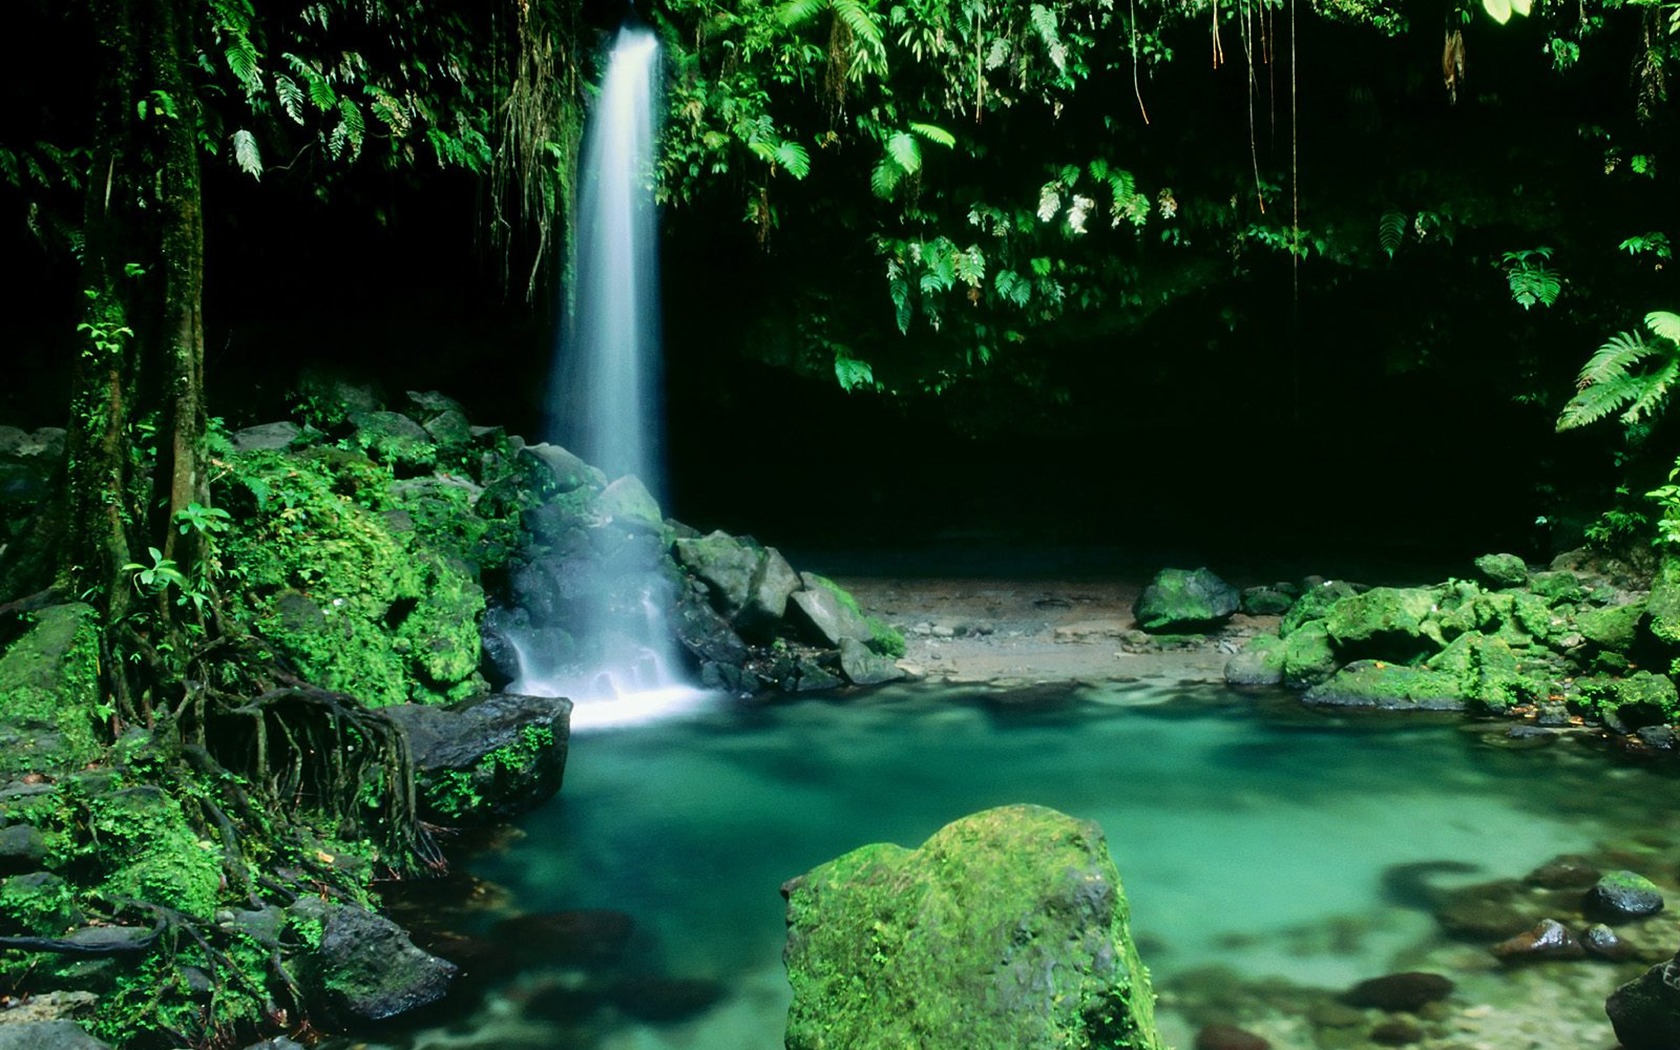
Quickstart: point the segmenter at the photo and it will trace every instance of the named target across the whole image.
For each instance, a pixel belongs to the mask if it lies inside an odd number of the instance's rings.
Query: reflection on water
[[[1256,717],[1254,703],[1214,687],[1174,688],[1135,684],[1082,692],[1078,702],[927,686],[886,688],[861,701],[813,701],[711,708],[681,720],[592,733],[574,742],[563,795],[522,822],[523,839],[475,862],[476,873],[506,888],[507,897],[469,931],[491,946],[477,968],[482,977],[514,959],[518,968],[494,979],[488,999],[458,1007],[456,1027],[391,1037],[392,1045],[675,1047],[732,1050],[779,1047],[787,993],[781,973],[782,881],[863,843],[886,840],[914,846],[952,819],[1000,803],[1037,802],[1102,824],[1132,903],[1134,929],[1160,991],[1176,977],[1217,963],[1253,979],[1273,975],[1336,989],[1394,968],[1397,955],[1433,937],[1433,921],[1405,885],[1412,875],[1442,885],[1521,875],[1557,853],[1584,850],[1653,819],[1671,785],[1650,771],[1617,767],[1568,747],[1516,753],[1489,746],[1451,720],[1320,716],[1290,705],[1277,717]],[[592,931],[589,916],[613,916],[615,935]]]

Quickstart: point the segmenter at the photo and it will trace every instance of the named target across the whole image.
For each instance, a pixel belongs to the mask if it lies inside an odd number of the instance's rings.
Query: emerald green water
[[[1216,687],[1133,684],[1025,697],[931,685],[883,689],[862,700],[712,706],[679,719],[575,735],[562,796],[519,822],[522,838],[476,862],[475,871],[508,892],[478,923],[513,914],[612,908],[633,918],[636,931],[610,971],[714,980],[723,997],[696,1016],[653,1024],[592,1003],[590,982],[607,979],[574,959],[544,962],[540,931],[521,947],[532,960],[452,1029],[392,1038],[392,1045],[752,1050],[779,1046],[787,995],[780,965],[783,881],[863,843],[889,839],[913,847],[952,818],[1002,803],[1034,802],[1101,823],[1131,899],[1134,931],[1160,991],[1191,970],[1218,963],[1248,978],[1275,975],[1335,989],[1393,969],[1400,955],[1433,938],[1433,919],[1385,890],[1384,873],[1398,865],[1446,861],[1474,867],[1461,882],[1520,876],[1558,853],[1588,850],[1651,825],[1674,796],[1672,780],[1565,744],[1538,751],[1505,750],[1450,719],[1319,715],[1286,700],[1262,705]]]

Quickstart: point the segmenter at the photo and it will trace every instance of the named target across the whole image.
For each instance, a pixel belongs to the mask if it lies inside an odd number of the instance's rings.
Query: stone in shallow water
[[[1555,959],[1572,959],[1584,956],[1584,949],[1564,925],[1552,919],[1544,919],[1529,930],[1493,945],[1491,950],[1494,955],[1509,963]]]
[[[1581,944],[1590,954],[1613,961],[1625,961],[1635,954],[1635,948],[1617,934],[1607,925],[1600,923],[1591,925],[1582,931],[1580,938]]]
[[[885,843],[862,847],[786,883],[788,939],[784,957],[794,994],[785,1038],[788,1050],[878,1050],[914,1046],[927,1050],[969,1050],[976,1047],[1045,1050],[1070,1046],[1098,1046],[1115,1050],[1160,1050],[1149,979],[1131,941],[1126,898],[1099,827],[1040,806],[1005,806],[966,817],[943,828],[916,851]]]
[[[1594,884],[1603,873],[1586,858],[1577,854],[1565,854],[1554,858],[1528,874],[1524,879],[1527,884],[1550,889],[1586,889]]]
[[[1221,1024],[1210,1024],[1202,1027],[1195,1037],[1195,1050],[1269,1050],[1271,1044],[1265,1039],[1253,1033],[1233,1025]]]
[[[1674,958],[1652,967],[1645,974],[1618,988],[1609,996],[1605,1008],[1618,1039],[1626,1050],[1671,1050],[1680,1045],[1680,952]]]
[[[1223,622],[1237,611],[1240,601],[1238,591],[1205,567],[1194,570],[1165,569],[1158,573],[1136,601],[1133,611],[1139,626],[1148,632],[1168,632],[1204,629]]]
[[[1621,870],[1608,873],[1601,877],[1587,893],[1585,907],[1588,912],[1610,921],[1628,920],[1652,915],[1664,909],[1664,899],[1658,887],[1648,879],[1632,871]]]
[[[1405,1046],[1422,1041],[1424,1033],[1421,1027],[1412,1021],[1397,1018],[1385,1021],[1375,1026],[1370,1033],[1371,1042],[1383,1046]]]
[[[1444,998],[1452,992],[1455,984],[1448,978],[1438,974],[1416,971],[1407,971],[1365,980],[1349,989],[1342,997],[1351,1006],[1372,1007],[1389,1012],[1414,1011],[1427,1004]]]

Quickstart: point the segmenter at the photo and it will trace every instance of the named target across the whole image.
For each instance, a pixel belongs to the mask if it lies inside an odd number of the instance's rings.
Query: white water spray
[[[564,444],[613,478],[635,477],[657,498],[662,491],[658,255],[654,189],[655,119],[659,109],[659,55],[656,35],[644,27],[628,24],[618,32],[597,103],[587,123],[581,161],[577,243],[572,293],[566,300],[553,399]],[[574,621],[582,627],[564,648],[556,645],[550,631],[510,638],[519,658],[520,674],[509,691],[571,697],[573,729],[639,722],[691,706],[707,695],[675,679],[679,662],[673,635],[662,611],[669,603],[668,583],[657,575],[658,553],[644,533],[606,531],[590,556],[579,558],[556,572],[567,573],[567,590],[577,595]]]

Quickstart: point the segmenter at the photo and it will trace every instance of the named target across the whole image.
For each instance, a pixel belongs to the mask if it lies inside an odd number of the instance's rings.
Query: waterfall
[[[571,289],[564,306],[552,403],[561,443],[615,480],[601,498],[649,506],[662,493],[658,252],[654,190],[655,122],[659,108],[659,52],[656,34],[641,25],[627,24],[618,32],[598,98],[586,124],[579,174],[580,188]],[[508,633],[521,670],[510,691],[570,697],[574,729],[646,720],[691,704],[703,694],[677,680],[678,650],[663,610],[671,605],[674,585],[659,572],[664,555],[656,529],[642,525],[596,527],[581,545],[574,537],[553,536],[547,564],[529,570],[547,577],[568,608],[565,630],[541,629]]]

